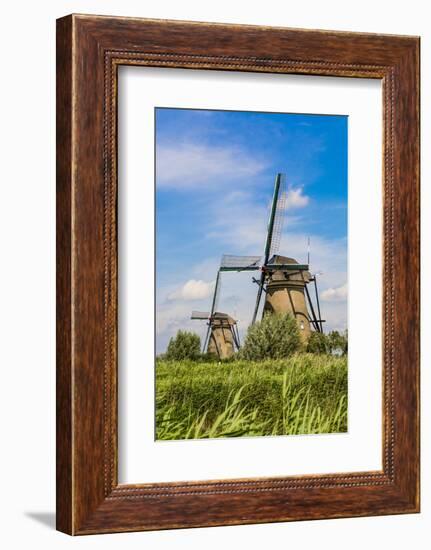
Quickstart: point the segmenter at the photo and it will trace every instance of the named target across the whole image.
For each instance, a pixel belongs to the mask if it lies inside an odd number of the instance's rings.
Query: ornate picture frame
[[[72,15],[57,20],[57,529],[72,535],[82,534],[270,522],[419,512],[419,38],[415,37],[94,16]],[[128,485],[118,483],[117,289],[117,77],[119,65],[381,79],[383,91],[383,409],[382,470],[253,479],[169,482]]]

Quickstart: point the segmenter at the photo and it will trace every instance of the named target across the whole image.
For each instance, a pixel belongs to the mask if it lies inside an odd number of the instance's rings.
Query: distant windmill
[[[207,312],[193,311],[191,315],[191,319],[198,320],[206,320],[208,325],[206,336],[203,347],[203,352],[213,353],[219,357],[219,359],[230,357],[240,346],[239,332],[237,326],[237,321],[227,314],[216,311],[220,293],[221,279],[220,269],[217,274],[213,297],[212,301],[211,312]]]
[[[277,313],[291,313],[297,320],[302,335],[304,339],[308,338],[312,328],[318,332],[323,332],[322,323],[324,322],[320,317],[320,306],[318,298],[316,276],[309,274],[309,264],[299,264],[295,259],[277,254],[280,244],[287,197],[285,186],[285,177],[281,174],[277,174],[274,189],[263,256],[239,256],[227,255],[223,256],[220,271],[260,271],[259,279],[253,278],[253,282],[257,283],[258,289],[252,321],[253,325],[256,320],[263,292],[266,296],[263,311],[263,315],[270,312]],[[314,282],[316,294],[318,317],[317,315],[307,287],[310,282]]]

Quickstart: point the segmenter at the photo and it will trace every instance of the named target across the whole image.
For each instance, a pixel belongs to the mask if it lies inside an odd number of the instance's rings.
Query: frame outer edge
[[[111,482],[103,484],[100,457],[105,458],[100,439],[102,428],[105,435],[116,428],[106,418],[96,426],[94,414],[100,410],[100,371],[98,367],[102,349],[98,340],[100,331],[93,322],[102,316],[95,292],[99,293],[97,286],[88,286],[87,277],[94,283],[100,284],[99,262],[101,254],[97,239],[102,237],[100,229],[100,190],[92,188],[100,173],[100,158],[93,159],[100,149],[100,87],[102,82],[99,63],[105,49],[109,50],[113,41],[121,45],[120,29],[116,28],[117,18],[105,19],[103,25],[96,24],[93,16],[69,16],[57,21],[57,271],[57,529],[70,534],[81,534],[114,531],[152,529],[307,519],[298,512],[288,518],[277,514],[263,518],[242,514],[235,519],[229,520],[224,513],[216,520],[205,516],[198,522],[186,522],[184,506],[191,498],[196,505],[194,493],[170,499],[157,512],[152,504],[140,503],[131,496],[113,500],[109,495]],[[405,389],[398,398],[399,412],[408,429],[407,440],[412,444],[405,462],[408,475],[397,465],[401,478],[401,493],[379,492],[376,488],[364,491],[382,501],[370,510],[346,509],[333,514],[321,511],[316,517],[338,517],[412,512],[412,499],[418,499],[418,491],[411,486],[418,483],[417,420],[408,420],[408,413],[417,413],[417,383],[407,371],[409,365],[418,374],[418,356],[414,353],[410,364],[401,369],[413,394],[410,410],[406,410]],[[413,223],[412,212],[418,205],[418,155],[408,162],[397,156],[398,164],[415,168],[414,186],[405,220]],[[413,38],[400,40],[388,37],[389,56],[400,56],[400,51],[413,50]],[[149,40],[158,45],[159,38],[142,38],[135,27],[133,47],[139,50]],[[416,289],[408,311],[409,318],[418,321]],[[415,67],[413,79],[406,86],[416,100],[418,80]],[[417,262],[417,225],[409,242],[413,247],[412,255]],[[94,80],[93,89],[79,79],[88,73]],[[413,271],[407,278],[418,286],[418,274],[415,263]],[[408,349],[417,349],[417,332],[412,328],[413,341]],[[157,32],[166,28],[166,22],[154,22]],[[418,112],[406,109],[414,121],[418,121]],[[246,498],[236,494],[230,498],[242,503]],[[355,39],[365,40],[364,35],[352,34],[352,44]],[[135,517],[126,521],[128,506]],[[360,54],[365,58],[371,49],[369,45]],[[210,500],[221,507],[226,499]],[[358,496],[359,492],[353,489],[342,492]],[[166,39],[164,33],[160,43],[163,48]],[[417,61],[418,50],[417,46],[413,56]],[[332,66],[325,74],[334,74]],[[152,513],[161,517],[150,520]],[[188,23],[184,23],[181,30],[187,30]],[[379,36],[369,36],[371,43]],[[88,215],[93,215],[94,222],[89,222]],[[108,391],[109,400],[116,395]],[[296,35],[295,29],[284,29]],[[195,39],[186,47],[193,48]],[[96,142],[90,141],[94,131]],[[76,375],[76,392],[73,384]],[[88,246],[83,242],[89,237]],[[241,32],[239,27],[231,31]],[[112,434],[107,436],[111,443]],[[163,513],[171,516],[162,518]]]
[[[57,71],[56,86],[56,226],[57,233],[56,238],[56,529],[71,535],[74,531],[73,520],[73,437],[72,433],[73,421],[72,398],[73,385],[72,346],[72,162],[72,144],[73,140],[72,117],[73,90],[72,73],[72,47],[73,19],[71,15],[57,20],[56,28],[56,67]]]
[[[396,140],[396,158],[402,159],[399,163],[396,180],[398,199],[395,204],[395,245],[397,249],[395,270],[401,274],[396,278],[395,297],[397,311],[395,322],[398,337],[404,344],[396,347],[398,353],[397,364],[406,365],[404,369],[398,368],[398,387],[396,419],[400,450],[397,456],[398,460],[397,469],[402,475],[398,482],[411,510],[418,513],[420,509],[420,418],[420,223],[420,116],[419,112],[420,86],[420,38],[415,38],[409,51],[401,60],[397,68],[397,97],[395,118]]]

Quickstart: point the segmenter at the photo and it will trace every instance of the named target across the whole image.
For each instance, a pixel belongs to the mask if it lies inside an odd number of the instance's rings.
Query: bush
[[[244,344],[240,352],[241,358],[252,360],[279,359],[287,357],[298,351],[301,346],[301,341],[299,331],[296,320],[289,314],[266,314],[261,321],[251,325],[248,329]]]
[[[308,340],[307,345],[307,352],[312,353],[322,354],[327,353],[325,354],[331,353],[331,351],[328,339],[326,335],[322,333],[316,332],[312,332]]]
[[[167,360],[174,360],[178,361],[187,359],[192,360],[196,360],[200,358],[200,354],[201,342],[200,338],[197,334],[181,330],[177,332],[176,337],[170,339],[166,353],[164,357]]]

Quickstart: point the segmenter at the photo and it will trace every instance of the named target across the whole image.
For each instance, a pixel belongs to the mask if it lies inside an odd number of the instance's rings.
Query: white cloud
[[[238,147],[227,146],[225,147],[183,142],[179,144],[164,144],[158,145],[156,155],[157,184],[166,187],[173,187],[183,189],[190,189],[205,184],[213,184],[218,187],[229,181],[253,176],[259,173],[265,168],[265,164]]]
[[[321,293],[322,300],[327,301],[343,301],[347,299],[348,290],[347,287],[347,282],[341,286],[334,288],[328,288]]]
[[[207,298],[212,294],[214,287],[214,281],[210,282],[206,282],[202,280],[191,279],[179,288],[168,295],[167,299],[170,301],[179,300],[188,301],[199,300]]]
[[[285,206],[286,210],[296,208],[302,208],[308,205],[309,201],[309,197],[303,194],[303,188],[301,187],[295,188],[289,187],[286,194],[286,201]]]

